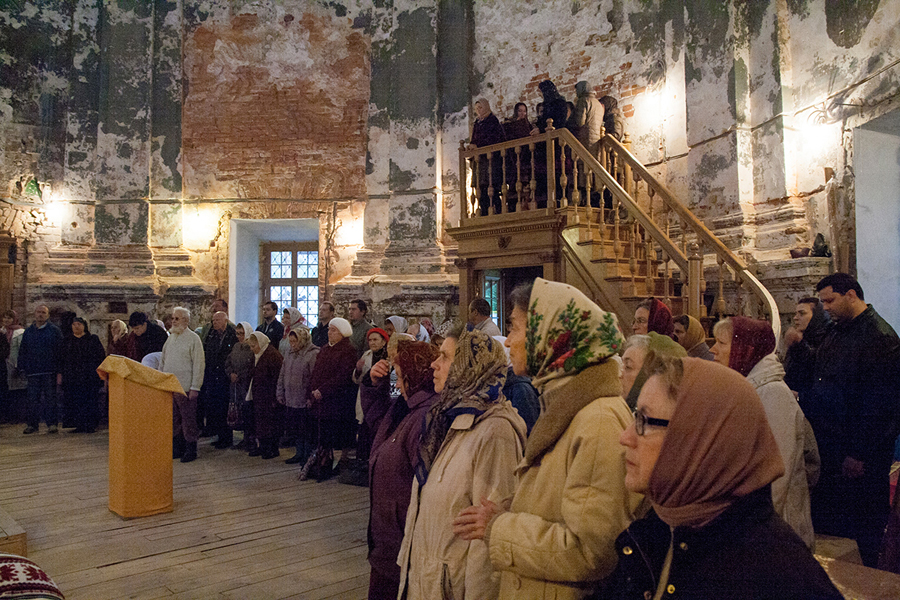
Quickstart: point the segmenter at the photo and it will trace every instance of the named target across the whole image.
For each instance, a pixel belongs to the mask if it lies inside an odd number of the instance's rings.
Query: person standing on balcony
[[[476,298],[469,304],[468,323],[476,330],[481,331],[490,336],[501,336],[502,334],[498,326],[491,320],[491,305],[483,298]]]
[[[833,321],[817,351],[814,382],[808,400],[801,405],[815,432],[821,457],[821,476],[812,496],[813,523],[818,533],[856,539],[864,565],[877,568],[882,537],[889,513],[889,475],[900,416],[897,393],[900,388],[900,339],[892,327],[865,301],[862,288],[851,275],[836,273],[821,279],[816,288],[824,309]]]
[[[634,334],[638,334],[645,335],[651,331],[674,338],[674,324],[672,315],[670,310],[666,304],[659,300],[651,297],[640,302],[635,311],[634,319],[632,328]]]
[[[604,115],[603,122],[606,134],[611,135],[621,142],[624,134],[624,118],[621,109],[618,108],[618,101],[612,96],[607,95],[600,98],[599,101],[604,107]]]
[[[489,207],[492,203],[496,214],[501,213],[500,199],[500,193],[502,185],[502,160],[499,152],[495,152],[489,162],[487,155],[479,155],[478,163],[479,205],[483,216],[489,214]],[[506,141],[505,133],[497,117],[492,113],[489,102],[484,98],[480,98],[475,103],[476,119],[474,123],[470,140],[469,149],[478,148],[500,143]],[[493,188],[493,195],[489,197],[489,188]]]
[[[593,157],[599,160],[601,139],[605,109],[596,97],[596,93],[590,88],[587,81],[579,81],[575,87],[577,99],[574,112],[570,118],[567,126],[575,135],[578,140]],[[579,174],[579,187],[585,189],[586,183],[587,169]],[[595,201],[592,205],[599,206],[600,197],[599,193],[593,192],[597,195]],[[596,190],[597,182],[592,180],[592,190]]]

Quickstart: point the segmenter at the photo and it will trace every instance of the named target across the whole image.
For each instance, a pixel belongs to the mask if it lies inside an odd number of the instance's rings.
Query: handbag
[[[241,400],[237,395],[235,386],[231,386],[230,400],[229,402],[226,421],[228,426],[232,429],[243,429],[241,404]]]

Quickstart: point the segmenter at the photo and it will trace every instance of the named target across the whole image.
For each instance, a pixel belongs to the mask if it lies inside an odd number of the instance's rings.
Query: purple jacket
[[[396,563],[403,537],[415,464],[418,459],[419,436],[425,413],[440,396],[436,392],[423,390],[413,394],[409,401],[410,412],[398,424],[392,423],[393,406],[382,420],[374,439],[369,460],[370,517],[368,533],[369,555],[368,559],[373,568],[386,576],[399,580],[400,568]],[[402,397],[395,402],[407,402]]]

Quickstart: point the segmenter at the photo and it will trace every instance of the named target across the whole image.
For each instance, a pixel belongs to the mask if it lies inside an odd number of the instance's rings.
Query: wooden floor
[[[168,598],[191,599],[365,599],[369,572],[366,556],[368,489],[339,484],[336,480],[321,483],[297,481],[297,469],[282,462],[294,452],[283,449],[281,459],[263,461],[236,450],[214,450],[202,439],[198,460],[188,464],[174,462],[174,513],[125,521],[107,509],[107,431],[89,435],[67,433],[22,435],[22,425],[0,427],[0,506],[26,530],[30,558],[48,572],[69,600],[140,599]]]

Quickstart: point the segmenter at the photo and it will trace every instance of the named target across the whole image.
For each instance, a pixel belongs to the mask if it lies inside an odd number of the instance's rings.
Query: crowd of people
[[[591,155],[599,159],[601,137],[604,132],[621,141],[624,133],[624,117],[616,99],[608,94],[598,98],[596,92],[587,81],[579,81],[575,87],[575,102],[568,101],[561,95],[552,81],[544,80],[538,86],[544,100],[535,106],[535,121],[529,118],[528,106],[522,102],[515,104],[512,115],[501,124],[500,120],[492,111],[489,101],[485,98],[478,98],[474,103],[475,119],[469,144],[470,149],[526,138],[546,132],[548,127],[568,129]],[[534,173],[531,152],[527,147],[521,150],[518,160],[515,152],[508,152],[506,156],[506,182],[509,186],[508,211],[516,210],[518,183],[528,186],[533,174],[536,186],[537,208],[546,207],[546,197],[542,196],[547,184],[546,145],[538,142],[534,150]],[[499,152],[494,152],[490,159],[487,155],[479,156],[477,163],[477,178],[481,215],[488,215],[492,206],[494,213],[501,213],[501,186],[503,182],[503,159]],[[562,158],[557,148],[557,167],[564,167],[568,176],[573,174],[571,157]],[[584,175],[571,184],[585,190]],[[599,194],[592,194],[592,205],[599,206]]]
[[[816,296],[802,299],[779,352],[770,322],[739,316],[720,319],[712,329],[712,348],[703,324],[692,316],[673,316],[667,304],[652,297],[638,304],[627,340],[616,316],[600,308],[575,287],[540,279],[512,290],[508,337],[502,337],[485,299],[473,300],[463,321],[435,325],[427,318],[391,315],[378,327],[368,319],[368,303],[353,299],[342,319],[331,302],[322,302],[314,329],[295,308],[264,304],[260,326],[229,322],[225,301],[215,301],[211,322],[191,331],[189,310],[174,308],[169,328],[139,312],[111,326],[108,349],[176,375],[185,392],[174,396],[173,456],[187,462],[197,459],[199,438],[215,436],[212,449],[238,448],[267,460],[279,456],[279,446],[296,448],[286,463],[300,466],[300,478],[322,481],[340,473],[341,481],[369,486],[369,598],[658,598],[671,596],[747,598],[841,598],[813,555],[816,532],[856,539],[864,564],[896,571],[900,565],[896,513],[891,513],[888,478],[900,425],[900,338],[865,300],[861,286],[849,275],[838,273],[820,280]],[[33,324],[23,332],[13,312],[3,316],[5,339],[12,348],[9,373],[27,377],[29,434],[42,418],[56,432],[55,393],[57,378],[83,432],[96,429],[97,366],[105,354],[83,319],[74,318],[67,338],[50,322],[47,307],[38,306]]]

